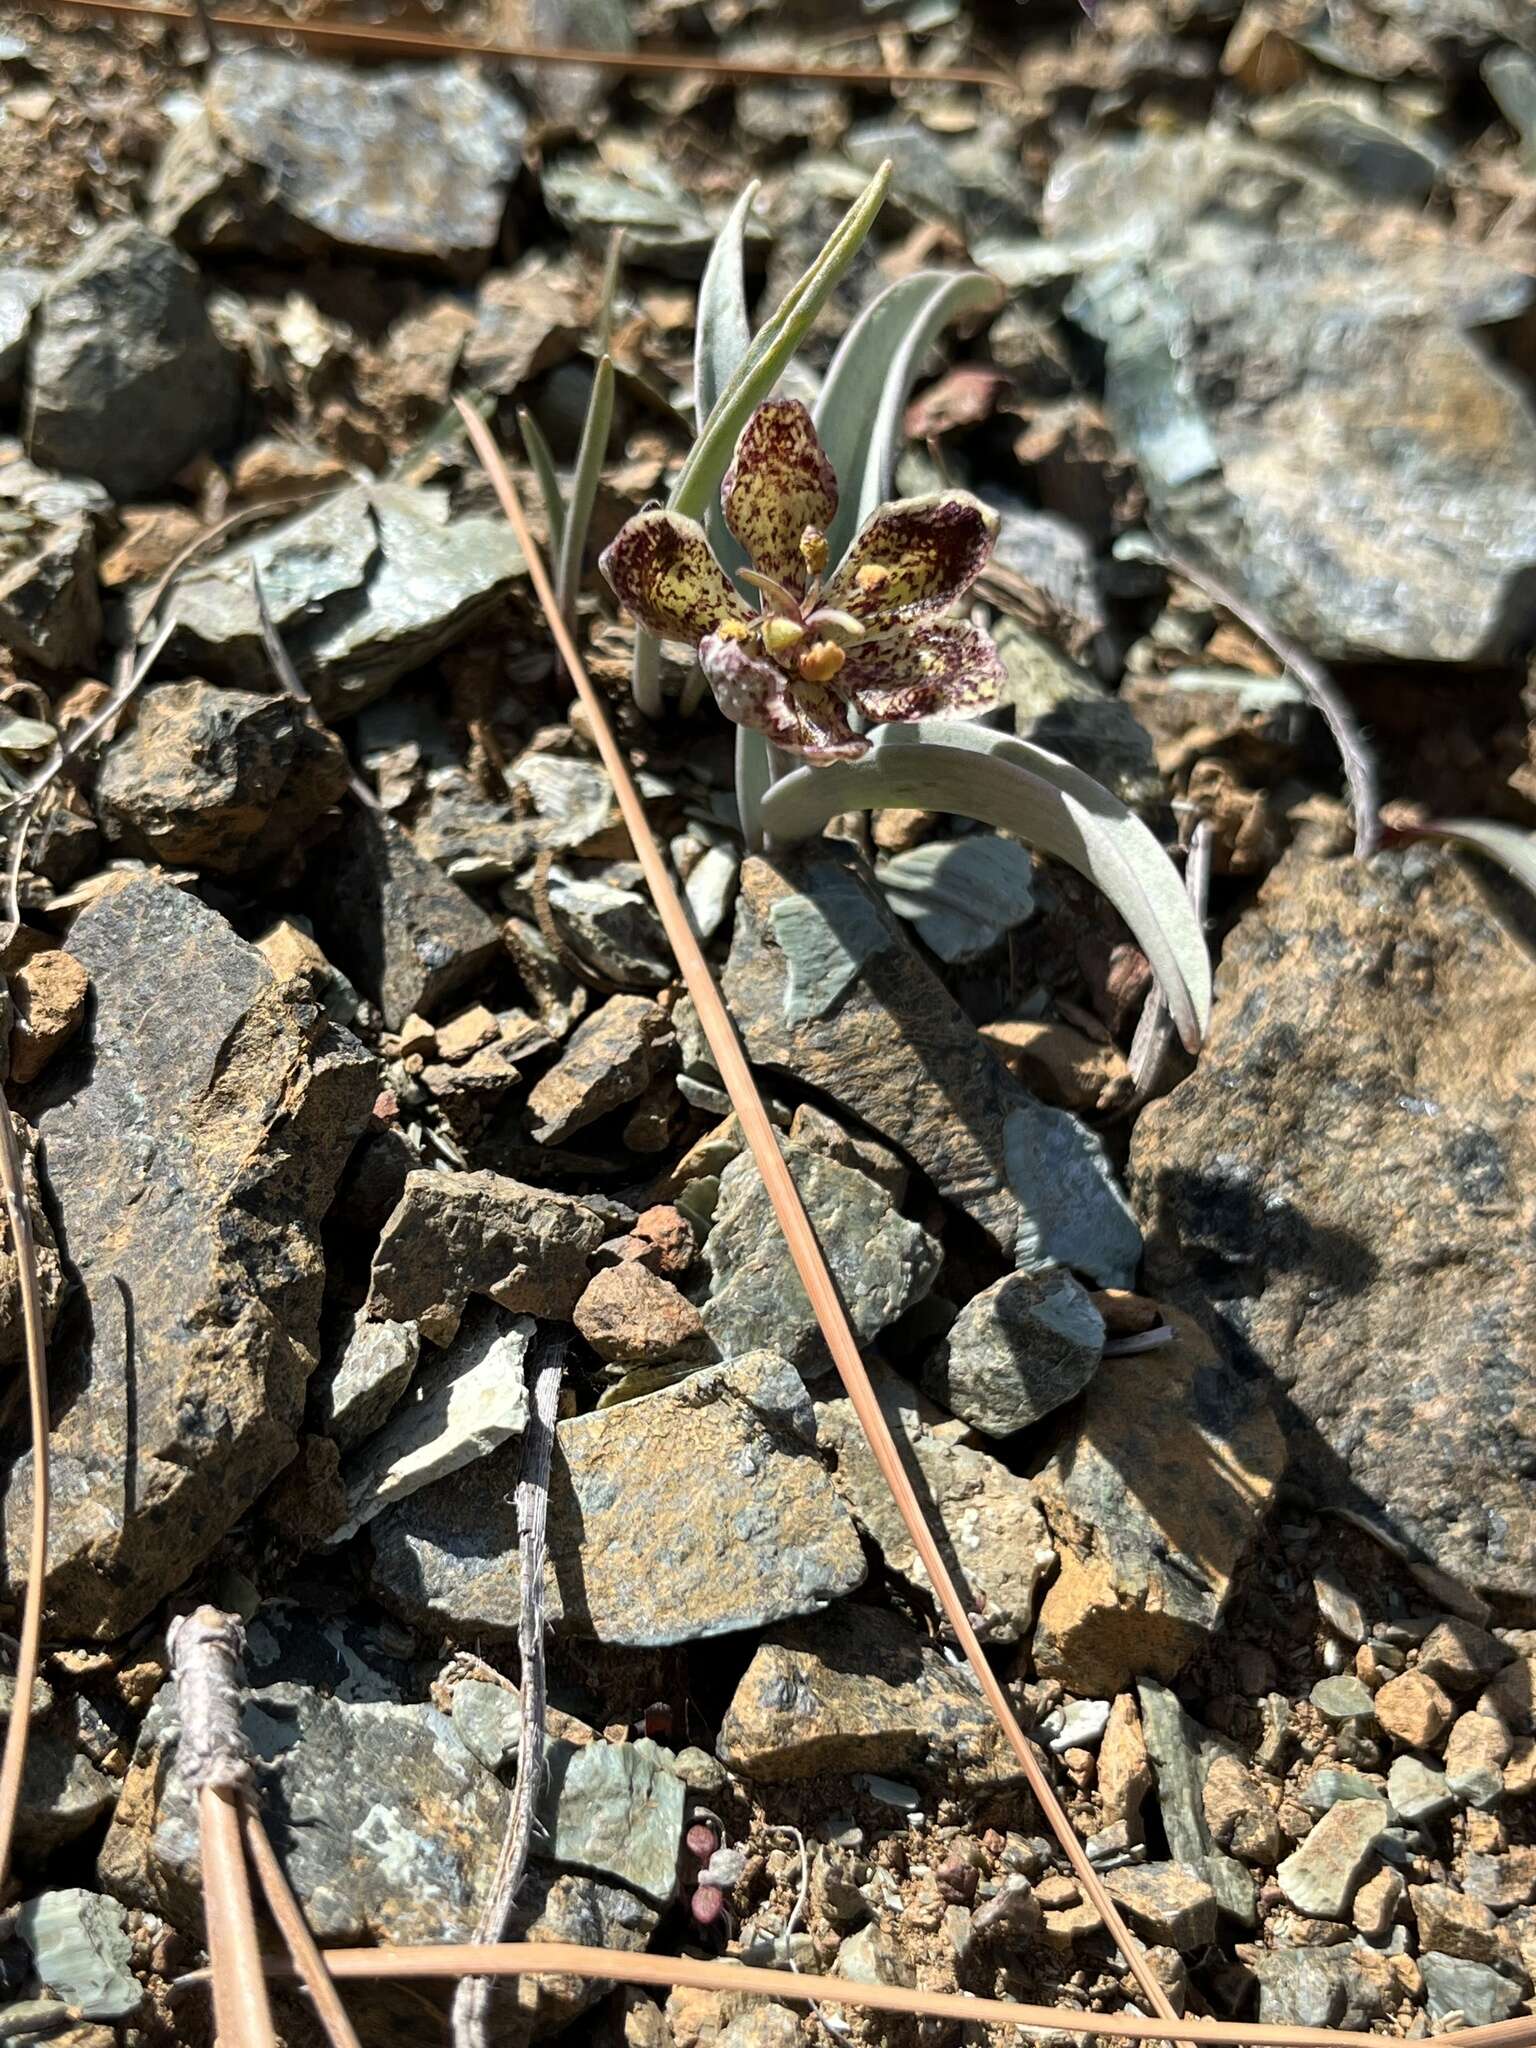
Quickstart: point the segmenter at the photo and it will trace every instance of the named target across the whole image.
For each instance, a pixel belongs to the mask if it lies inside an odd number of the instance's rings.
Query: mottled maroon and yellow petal
[[[600,567],[617,596],[647,629],[662,638],[697,642],[727,619],[749,620],[754,616],[731,584],[710,549],[704,530],[697,522],[663,509],[644,511],[627,521],[600,558]]]
[[[940,619],[895,628],[851,647],[835,685],[869,723],[905,722],[931,716],[973,716],[994,706],[1006,668],[989,636],[965,620]]]
[[[968,589],[988,561],[999,526],[998,515],[968,492],[952,491],[885,504],[871,515],[827,587],[825,604],[848,612],[876,630],[945,611]]]
[[[781,748],[815,762],[854,758],[868,751],[869,742],[852,731],[845,706],[830,689],[794,679],[750,644],[727,635],[710,635],[699,647],[700,664],[721,711],[734,722],[763,734]]]
[[[809,571],[800,546],[807,527],[824,534],[837,510],[836,477],[817,437],[809,411],[799,400],[771,400],[759,406],[746,423],[722,486],[722,506],[727,527],[748,554],[756,570],[799,594],[806,588]]]

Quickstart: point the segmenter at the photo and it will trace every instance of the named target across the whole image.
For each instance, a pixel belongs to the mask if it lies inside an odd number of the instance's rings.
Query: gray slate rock
[[[1055,1559],[1030,1478],[1016,1475],[900,1379],[877,1368],[872,1371],[877,1398],[929,1511],[931,1526],[983,1640],[1002,1643],[1028,1636],[1039,1586]],[[834,1455],[836,1491],[866,1536],[877,1545],[889,1569],[921,1587],[929,1585],[926,1574],[849,1401],[842,1397],[817,1403],[817,1441]]]
[[[444,265],[459,273],[483,268],[497,244],[511,182],[520,168],[524,118],[515,104],[474,72],[450,66],[401,64],[362,69],[250,48],[218,59],[210,69],[202,115],[177,131],[149,186],[150,214],[156,226],[194,248],[295,257],[351,252]]]
[[[86,1038],[52,1064],[34,1104],[64,1250],[79,1277],[90,1318],[74,1347],[56,1355],[49,1628],[63,1635],[110,1639],[132,1627],[203,1558],[293,1456],[308,1376],[315,1362],[324,1267],[318,1231],[344,1163],[366,1124],[377,1089],[377,1068],[353,1037],[331,1024],[299,978],[278,984],[265,960],[212,910],[156,875],[146,874],[95,900],[76,918],[66,948],[88,972],[95,1003]],[[13,1573],[20,1573],[32,1463],[25,1457],[10,1472],[5,1506]]]
[[[1036,1422],[1083,1391],[1099,1367],[1104,1345],[1104,1321],[1078,1281],[1058,1268],[1010,1274],[972,1298],[961,1311],[943,1344],[923,1369],[923,1386],[936,1402],[990,1437],[1003,1437]]]
[[[311,1378],[308,1396],[309,1416],[314,1427],[331,1437],[343,1453],[354,1449],[383,1424],[409,1386],[420,1352],[420,1333],[414,1322],[369,1321],[353,1318],[337,1355]]]
[[[1321,1919],[1345,1919],[1356,1889],[1377,1858],[1379,1840],[1388,1827],[1389,1811],[1384,1800],[1346,1799],[1333,1806],[1320,1818],[1295,1851],[1277,1866],[1276,1879],[1286,1900],[1296,1911]]]
[[[450,1346],[427,1359],[385,1425],[343,1464],[341,1476],[346,1495],[347,1520],[331,1540],[346,1541],[385,1508],[481,1459],[526,1429],[529,1400],[522,1367],[535,1327],[530,1317],[514,1317],[485,1303],[477,1303],[466,1315]]]
[[[467,1748],[489,1770],[500,1773],[516,1760],[520,1743],[521,1707],[518,1693],[489,1681],[466,1679],[454,1686],[451,1705],[452,1724]]]
[[[198,680],[160,685],[140,697],[131,724],[107,749],[97,781],[98,809],[109,836],[138,856],[226,875],[255,869],[287,852],[345,792],[349,773],[345,750],[332,735],[319,729],[286,697],[220,689]]]
[[[1293,151],[1305,162],[1323,167],[1368,199],[1415,205],[1424,202],[1453,154],[1447,143],[1424,124],[1397,114],[1384,98],[1367,90],[1309,85],[1258,103],[1248,123],[1261,139]]]
[[[548,1745],[546,1785],[538,1813],[545,1832],[538,1853],[563,1867],[624,1884],[656,1907],[666,1907],[675,1897],[687,1793],[683,1780],[663,1766],[646,1743],[613,1744],[599,1740],[580,1746],[561,1740]]]
[[[718,229],[662,162],[653,157],[642,169],[632,165],[628,176],[604,169],[596,157],[564,156],[543,166],[540,193],[553,218],[583,246],[595,252],[605,249],[614,230],[622,228],[633,263],[680,278],[700,277]]]
[[[496,926],[459,886],[418,852],[405,831],[390,818],[350,805],[338,830],[316,854],[310,865],[311,886],[306,899],[323,950],[379,1008],[388,1027],[397,1031],[411,1014],[429,1015],[484,971],[500,948]]]
[[[0,268],[0,401],[8,405],[15,402],[24,365],[34,310],[48,282],[48,272],[25,264],[8,264]]]
[[[1233,1856],[1217,1847],[1204,1813],[1204,1779],[1216,1757],[1236,1755],[1235,1749],[1188,1717],[1171,1690],[1145,1678],[1136,1685],[1143,1737],[1155,1780],[1159,1810],[1171,1855],[1207,1882],[1221,1910],[1244,1927],[1254,1926],[1257,1916],[1255,1880]]]
[[[1012,729],[1018,736],[1065,759],[1102,782],[1134,810],[1152,812],[1167,804],[1167,790],[1156,762],[1152,739],[1124,700],[1108,691],[1091,672],[1070,659],[1053,641],[1004,616],[992,634],[1006,671],[999,695],[1012,714]]]
[[[1139,1238],[1098,1140],[1066,1112],[1043,1107],[1015,1081],[916,950],[864,869],[832,847],[746,861],[724,988],[753,1060],[821,1091],[888,1140],[1023,1268],[1054,1262],[1084,1272],[1102,1284],[1128,1284],[1138,1264]]]
[[[1527,1254],[1536,1218],[1536,969],[1451,857],[1417,848],[1362,864],[1285,858],[1226,944],[1212,1031],[1195,1075],[1140,1118],[1131,1149],[1132,1188],[1148,1229],[1148,1283],[1161,1297],[1213,1303],[1239,1356],[1279,1390],[1295,1478],[1316,1500],[1377,1522],[1391,1540],[1468,1585],[1524,1600],[1536,1593],[1536,1511],[1528,1478],[1536,1446],[1527,1392],[1536,1362],[1536,1271]]]
[[[170,480],[196,453],[220,446],[233,431],[240,402],[235,367],[210,325],[196,268],[168,241],[131,219],[102,229],[48,285],[34,312],[25,408],[25,432],[29,455],[43,466],[95,478],[120,500],[144,495]]]
[[[428,1705],[345,1704],[298,1685],[282,1684],[254,1693],[245,1710],[245,1729],[261,1773],[264,1809],[275,1847],[315,1934],[324,1945],[461,1941],[471,1937],[491,1883],[506,1820],[510,1793],[463,1747],[449,1719]],[[119,1812],[100,1854],[103,1886],[124,1903],[156,1911],[187,1931],[201,1931],[200,1858],[194,1796],[175,1765],[180,1732],[171,1686],[150,1706]],[[657,1924],[657,1911],[624,1887],[534,1865],[523,1888],[508,1937],[635,1950],[647,1947]],[[497,2041],[518,2048],[566,2023],[604,1993],[604,1986],[557,1977],[511,1986],[498,2006]],[[420,2000],[360,1986],[346,2001],[360,2032],[368,2040],[421,2039]]]
[[[29,1736],[16,1834],[17,1845],[26,1856],[43,1857],[86,1834],[113,1807],[121,1788],[117,1780],[104,1774],[57,1726],[34,1725]]]
[[[1531,277],[1425,224],[1367,215],[1320,224],[1326,187],[1294,163],[1271,173],[1284,234],[1269,229],[1251,185],[1240,223],[1213,182],[1225,154],[1219,139],[1145,136],[1070,152],[1054,173],[1046,212],[1057,234],[1083,230],[1096,260],[1069,301],[1071,315],[1105,345],[1107,410],[1140,466],[1155,512],[1176,540],[1217,563],[1275,623],[1326,658],[1493,662],[1522,644],[1536,613],[1536,409],[1523,385],[1475,341],[1477,329],[1516,317],[1536,295]],[[1084,217],[1089,197],[1111,208],[1111,229],[1099,234]],[[1245,151],[1225,149],[1228,180],[1235,179]]]
[[[414,1321],[427,1342],[442,1347],[453,1341],[470,1296],[483,1296],[507,1311],[567,1321],[585,1285],[590,1257],[607,1234],[600,1218],[576,1198],[530,1186],[490,1172],[437,1172],[417,1169],[407,1176],[404,1193],[386,1222],[374,1258],[365,1318],[381,1321]]]
[[[96,577],[97,547],[92,523],[75,513],[58,522],[0,502],[0,643],[53,673],[74,674],[92,662],[102,631],[102,614]],[[4,475],[0,471],[0,501],[4,497]]]
[[[673,1387],[559,1423],[550,1484],[548,1613],[557,1634],[641,1647],[691,1641],[815,1612],[860,1584],[866,1569],[857,1535],[815,1450],[814,1414],[800,1378],[784,1360],[762,1352],[701,1372]],[[517,1536],[513,1506],[519,1455],[511,1446],[380,1516],[371,1526],[374,1589],[393,1609],[426,1626],[498,1640],[516,1635],[519,1610]]]
[[[830,1369],[830,1357],[754,1160],[743,1152],[722,1173],[714,1223],[700,1254],[710,1279],[700,1307],[705,1327],[723,1357],[738,1356],[768,1346],[812,1376]],[[792,1140],[782,1145],[861,1344],[866,1344],[930,1290],[942,1262],[942,1246],[917,1224],[902,1217],[887,1191],[859,1170]]]
[[[250,1694],[243,1726],[262,1779],[264,1808],[273,1840],[317,1938],[328,1943],[469,1939],[493,1871],[510,1795],[464,1748],[447,1717],[425,1704],[347,1704],[286,1682]],[[195,1793],[176,1766],[181,1726],[172,1685],[158,1692],[144,1721],[121,1807],[100,1853],[100,1876],[113,1896],[187,1925],[197,1913],[201,1881]]]
[[[143,2001],[143,1989],[131,1971],[132,1946],[125,1908],[115,1900],[79,1887],[46,1892],[24,1902],[17,1913],[17,1930],[32,1955],[37,1980],[89,2021],[112,2023],[131,2018]]]
[[[1441,2027],[1450,2013],[1459,2013],[1468,2027],[1487,2025],[1516,2016],[1524,1998],[1524,1987],[1518,1980],[1489,1965],[1430,1951],[1419,1958],[1428,2000],[1429,2017],[1433,2026]]]
[[[447,494],[434,488],[372,482],[352,486],[208,560],[178,584],[177,627],[167,645],[167,661],[219,682],[267,688],[271,680],[250,573],[255,565],[275,628],[324,717],[336,719],[373,702],[401,676],[466,636],[526,573],[522,556],[505,521],[487,516],[451,519]]]
[[[1457,1800],[1443,1773],[1414,1756],[1406,1755],[1394,1759],[1387,1778],[1387,1794],[1393,1817],[1416,1826],[1439,1818],[1456,1808]]]

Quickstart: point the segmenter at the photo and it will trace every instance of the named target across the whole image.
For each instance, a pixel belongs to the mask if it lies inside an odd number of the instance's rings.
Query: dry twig
[[[515,1507],[518,1535],[519,1589],[520,1723],[517,1773],[512,1804],[492,1886],[480,1916],[476,1940],[491,1946],[502,1941],[526,1870],[538,1798],[543,1786],[546,1707],[545,1684],[545,1577],[549,1475],[565,1349],[559,1334],[545,1333],[535,1351],[530,1419],[524,1438]],[[495,1980],[474,1974],[459,1984],[453,2010],[454,2048],[489,2048],[488,2013]]]
[[[33,1457],[31,1522],[27,1578],[19,1640],[12,1709],[0,1766],[0,1902],[8,1890],[13,1844],[25,1768],[33,1691],[39,1665],[49,1526],[49,1407],[46,1348],[36,1251],[26,1193],[22,1154],[10,1106],[0,1091],[0,1191],[14,1249],[21,1298]]]
[[[975,2028],[1000,2027],[1135,2042],[1160,2042],[1179,2036],[1202,2048],[1382,2048],[1387,2037],[1357,2030],[1214,2020],[1192,2016],[1149,2019],[1138,2012],[1106,2013],[1005,2002],[963,1993],[947,1993],[776,1970],[730,1962],[542,1942],[504,1944],[489,1952],[465,1945],[333,1950],[326,1959],[339,1980],[415,1981],[454,1977],[471,1968],[506,1977],[565,1975],[665,1989],[679,1987],[802,2004],[816,2003],[951,2021]],[[1528,2016],[1424,2039],[1416,2048],[1534,2048],[1536,2020]]]
[[[730,83],[740,80],[800,80],[876,87],[922,83],[1008,89],[1014,82],[1004,73],[963,66],[931,68],[898,65],[864,66],[831,64],[812,66],[710,57],[686,51],[619,51],[464,40],[431,32],[209,11],[204,20],[214,27],[245,35],[312,44],[324,49],[443,59],[464,56],[551,67],[587,67],[623,73],[693,73]],[[193,18],[187,8],[119,0],[67,0],[71,7],[126,18],[191,23]]]

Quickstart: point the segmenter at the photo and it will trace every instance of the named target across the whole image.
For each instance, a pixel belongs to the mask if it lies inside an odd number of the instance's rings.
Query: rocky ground
[[[550,1504],[548,1785],[519,1931],[1116,2011],[1129,1983],[956,1659],[791,1270],[510,539],[447,412],[453,391],[485,393],[509,450],[524,406],[568,463],[590,389],[604,249],[627,231],[613,336],[620,394],[594,540],[659,491],[686,446],[696,285],[721,210],[749,175],[763,179],[753,287],[769,307],[888,152],[896,195],[790,381],[806,393],[870,291],[921,264],[979,264],[1005,286],[998,312],[925,366],[900,483],[967,482],[1003,515],[981,602],[1009,666],[1003,721],[1102,777],[1174,845],[1210,823],[1219,1001],[1208,1046],[1138,1091],[1126,1061],[1150,972],[1124,928],[1074,875],[951,818],[902,811],[776,861],[741,860],[726,728],[709,702],[647,726],[628,702],[629,629],[589,574],[579,620],[949,1558],[1090,1852],[1182,2010],[1424,2035],[1531,2011],[1536,1972],[1535,1041],[1530,913],[1489,878],[1422,844],[1354,862],[1336,760],[1302,689],[1258,639],[1158,551],[1194,555],[1333,670],[1370,733],[1396,817],[1536,818],[1536,30],[1523,0],[1100,0],[1099,7],[773,6],[551,0],[521,26],[573,42],[679,42],[730,58],[1007,64],[1015,90],[903,90],[340,63],[138,25],[7,11],[0,30],[0,772],[14,795],[93,714],[172,573],[171,632],[134,707],[50,784],[20,851],[22,930],[9,949],[9,1089],[31,1156],[53,1374],[53,1541],[13,1912],[0,1927],[0,2032],[97,2047],[206,2040],[195,1829],[164,1642],[171,1616],[203,1598],[246,1617],[262,1799],[291,1878],[324,1941],[459,1941],[475,1927],[517,1773],[515,1491],[535,1343],[566,1344]],[[561,1979],[505,1992],[497,2040],[567,2037],[638,2048],[789,2048],[830,2022],[696,1993],[654,2002]],[[23,1571],[30,1483],[13,1253],[0,1266],[9,1584]],[[445,2037],[416,1992],[348,1991],[369,2044]],[[318,714],[276,685],[250,565]],[[916,2028],[851,2020],[853,2037],[905,2046]]]

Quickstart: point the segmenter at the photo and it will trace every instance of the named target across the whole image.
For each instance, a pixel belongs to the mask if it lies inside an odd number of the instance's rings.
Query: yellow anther
[[[800,539],[800,552],[810,575],[819,576],[825,570],[828,558],[828,544],[825,534],[815,526],[806,526]]]
[[[761,631],[764,645],[769,654],[776,657],[786,654],[805,638],[805,629],[799,622],[781,615],[769,615],[762,623]]]
[[[818,640],[798,654],[796,665],[800,676],[809,683],[823,684],[828,682],[844,667],[846,655],[843,649],[830,641]]]
[[[754,629],[749,622],[733,618],[725,618],[714,628],[718,637],[734,641],[743,641],[750,638]]]
[[[875,564],[865,564],[857,570],[854,580],[858,589],[866,595],[877,595],[887,587],[891,579],[891,572],[886,566]]]

